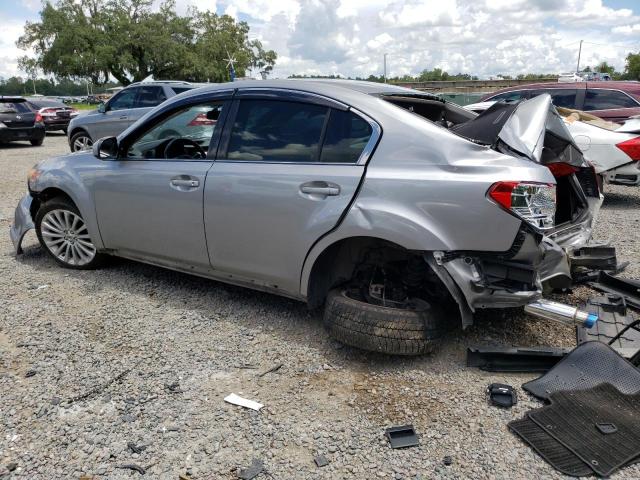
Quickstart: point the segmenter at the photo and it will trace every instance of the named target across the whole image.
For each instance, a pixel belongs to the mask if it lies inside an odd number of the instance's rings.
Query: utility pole
[[[35,95],[37,94],[36,89],[35,81],[35,77],[32,77],[33,86],[34,94]]]
[[[581,52],[583,40],[580,40],[579,50],[577,64],[576,73],[579,73],[580,71],[580,67],[579,69],[580,63]]]
[[[384,62],[384,74],[383,72],[384,83],[387,83],[387,53],[385,53],[383,54]]]

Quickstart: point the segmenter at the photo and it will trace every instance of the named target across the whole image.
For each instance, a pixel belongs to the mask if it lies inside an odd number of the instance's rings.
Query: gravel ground
[[[507,430],[507,423],[541,404],[519,389],[520,401],[511,411],[488,406],[483,391],[490,382],[504,382],[518,387],[536,375],[494,374],[464,367],[466,346],[473,344],[497,344],[574,346],[574,332],[568,327],[502,312],[482,315],[471,329],[451,336],[436,354],[416,359],[391,358],[344,347],[326,337],[320,315],[293,301],[128,261],[117,261],[101,271],[78,272],[60,269],[39,247],[33,231],[25,239],[25,254],[15,259],[7,232],[16,204],[25,191],[26,172],[38,160],[67,150],[65,136],[49,134],[43,147],[5,146],[0,151],[0,226],[0,382],[2,397],[0,432],[0,469],[11,477],[35,479],[68,478],[138,478],[141,473],[120,467],[133,464],[146,469],[146,477],[176,479],[182,474],[201,479],[236,478],[238,467],[247,467],[255,457],[263,460],[268,473],[257,478],[287,479],[394,478],[563,478]],[[595,236],[613,240],[622,260],[631,260],[630,275],[640,277],[637,260],[640,249],[640,189],[609,186]],[[391,451],[383,434],[386,427],[412,422],[421,437],[420,447]],[[266,404],[260,413],[227,404],[222,399],[232,392]],[[638,465],[613,476],[619,479],[640,478]],[[331,463],[319,469],[312,460],[315,454],[324,454]],[[566,299],[576,302],[590,293],[580,288]],[[445,454],[453,458],[452,466],[442,465]],[[259,374],[282,363],[277,372]]]

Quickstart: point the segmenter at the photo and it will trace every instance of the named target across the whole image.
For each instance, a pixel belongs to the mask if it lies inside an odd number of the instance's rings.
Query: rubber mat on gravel
[[[525,415],[525,418],[511,422],[507,425],[515,433],[551,465],[557,470],[567,475],[578,477],[593,475],[593,470],[575,454]]]
[[[525,383],[522,388],[540,399],[548,400],[550,395],[559,391],[570,391],[590,389],[604,383],[610,383],[623,394],[635,394],[640,392],[640,371],[606,344],[594,341],[581,344],[559,362],[547,373],[535,380]]]
[[[598,475],[606,477],[626,464],[634,462],[640,455],[640,394],[632,395],[625,395],[607,382],[588,390],[554,392],[550,397],[551,405],[529,412],[527,417],[574,453]]]

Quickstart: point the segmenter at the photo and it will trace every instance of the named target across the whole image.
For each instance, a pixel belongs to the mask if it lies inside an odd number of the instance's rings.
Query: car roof
[[[525,84],[502,88],[486,95],[487,96],[509,91],[530,90],[542,88],[586,88],[615,89],[625,91],[633,91],[635,92],[640,90],[640,82],[634,81],[587,81],[585,82],[546,82]]]
[[[0,96],[0,102],[24,102],[27,100],[23,97],[19,96]]]

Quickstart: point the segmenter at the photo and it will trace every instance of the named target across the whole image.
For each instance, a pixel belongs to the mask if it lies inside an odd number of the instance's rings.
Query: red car
[[[549,93],[555,106],[575,109],[588,112],[603,119],[618,122],[624,121],[632,116],[640,115],[640,82],[624,81],[596,81],[594,82],[553,83],[542,83],[516,86],[505,88],[483,96],[481,101],[512,101],[531,98],[544,93]]]

